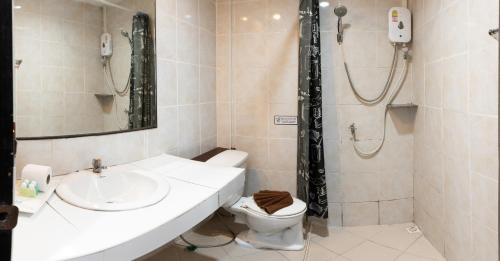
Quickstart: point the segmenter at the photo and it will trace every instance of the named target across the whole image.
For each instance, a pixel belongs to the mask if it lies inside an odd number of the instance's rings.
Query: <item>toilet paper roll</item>
[[[52,168],[48,166],[37,165],[33,164],[27,164],[23,169],[21,175],[23,179],[26,179],[37,182],[40,190],[43,191],[47,191],[52,177]]]

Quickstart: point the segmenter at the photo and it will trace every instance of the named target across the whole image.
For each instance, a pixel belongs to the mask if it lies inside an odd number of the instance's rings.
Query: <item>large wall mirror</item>
[[[155,33],[155,0],[43,0],[27,1],[17,0],[14,5],[15,91],[15,118],[18,139],[31,139],[81,136],[146,129],[156,127],[156,76]]]

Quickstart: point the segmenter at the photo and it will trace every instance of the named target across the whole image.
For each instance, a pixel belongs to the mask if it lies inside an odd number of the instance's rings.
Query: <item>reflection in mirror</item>
[[[133,130],[156,127],[155,22],[155,0],[53,0],[49,1],[16,1],[14,8],[15,88],[15,118],[18,137],[26,138],[80,135]]]

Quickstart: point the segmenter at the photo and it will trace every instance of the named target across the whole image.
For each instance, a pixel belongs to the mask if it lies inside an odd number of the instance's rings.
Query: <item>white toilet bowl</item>
[[[268,214],[256,204],[252,197],[241,197],[242,195],[235,195],[231,201],[224,204],[225,208],[230,212],[235,215],[235,222],[248,225],[249,230],[239,233],[235,241],[242,246],[252,248],[262,248],[286,250],[300,250],[304,248],[304,243],[302,227],[302,223],[303,217],[306,211],[306,204],[299,199],[293,198],[293,204],[272,214]],[[248,153],[234,150],[228,150],[219,154],[207,161],[208,164],[217,166],[236,167],[245,168]]]
[[[268,214],[259,207],[257,205],[252,197],[243,197],[228,210],[236,215],[235,222],[246,224],[250,229],[239,234],[237,238],[237,243],[245,247],[264,248],[287,250],[300,250],[304,248],[304,243],[302,227],[302,220],[306,210],[306,204],[301,200],[294,198],[294,202],[291,206],[281,209],[272,214]]]

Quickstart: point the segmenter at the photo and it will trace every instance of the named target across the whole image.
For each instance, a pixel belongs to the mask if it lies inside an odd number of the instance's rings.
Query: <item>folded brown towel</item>
[[[272,214],[281,209],[289,206],[293,204],[293,199],[289,192],[283,191],[278,191],[262,190],[253,194],[253,198],[256,203],[261,209],[265,210],[268,214]]]

